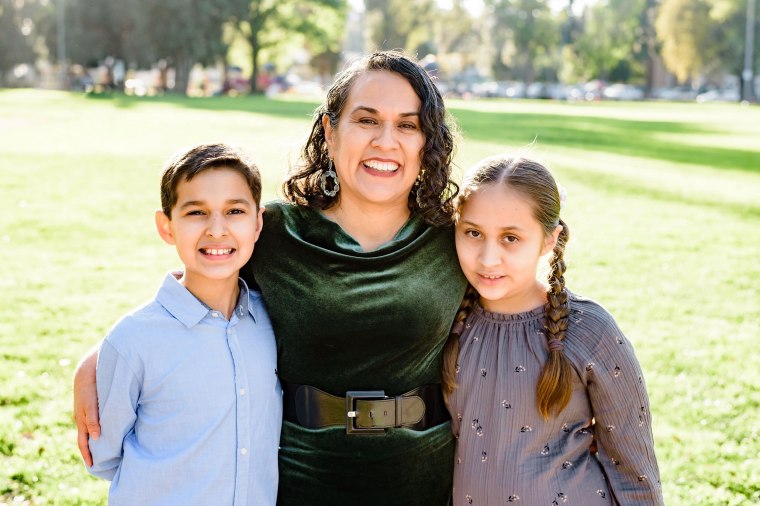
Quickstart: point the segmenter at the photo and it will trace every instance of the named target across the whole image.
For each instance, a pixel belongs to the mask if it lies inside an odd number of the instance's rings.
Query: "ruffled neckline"
[[[536,320],[544,317],[545,313],[544,305],[542,305],[533,309],[523,312],[511,314],[494,312],[486,309],[477,301],[473,307],[472,313],[482,319],[492,321],[496,323],[522,323]]]

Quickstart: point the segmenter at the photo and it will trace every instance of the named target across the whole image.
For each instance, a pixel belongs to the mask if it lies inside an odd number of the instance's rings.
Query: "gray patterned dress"
[[[461,339],[456,388],[450,400],[453,432],[458,439],[455,466],[453,499],[455,506],[520,504],[534,506],[663,505],[658,468],[654,452],[649,405],[642,373],[630,342],[624,337],[611,315],[597,303],[570,293],[570,319],[564,350],[576,373],[571,401],[558,417],[544,421],[536,407],[535,391],[540,372],[548,356],[544,327],[543,308],[513,315],[488,312],[477,304],[468,318]],[[599,449],[596,455],[589,451],[594,438]]]

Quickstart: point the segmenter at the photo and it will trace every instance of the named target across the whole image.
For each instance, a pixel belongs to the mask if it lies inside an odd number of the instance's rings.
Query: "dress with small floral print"
[[[489,312],[476,304],[468,318],[461,338],[456,380],[458,387],[449,399],[453,430],[458,441],[455,462],[453,500],[454,506],[519,504],[535,506],[663,505],[663,500],[653,442],[648,398],[641,370],[632,347],[608,312],[598,303],[570,293],[570,319],[563,352],[574,368],[573,392],[569,405],[557,416],[545,421],[536,408],[536,384],[548,354],[543,307],[513,315]]]

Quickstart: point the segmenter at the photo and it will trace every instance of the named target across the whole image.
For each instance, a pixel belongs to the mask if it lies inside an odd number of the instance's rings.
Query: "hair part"
[[[551,255],[548,279],[547,302],[545,309],[545,335],[547,342],[555,339],[561,341],[565,339],[569,322],[569,301],[564,279],[565,268],[564,251],[570,236],[568,226],[560,217],[560,194],[556,182],[548,168],[538,162],[521,157],[498,156],[482,160],[466,175],[455,203],[455,218],[458,219],[463,206],[471,195],[486,187],[501,184],[523,196],[532,206],[534,217],[543,228],[545,237],[549,237],[559,224],[561,229]],[[539,412],[545,420],[557,415],[569,404],[572,392],[573,369],[563,350],[551,351],[540,375],[536,391],[536,399]],[[444,353],[444,391],[448,393],[456,387],[450,365],[452,352],[448,341]],[[475,304],[467,301],[466,295],[451,331],[468,316],[459,314],[468,311]],[[452,361],[456,365],[456,355]]]
[[[262,187],[261,176],[258,168],[244,152],[225,144],[218,143],[214,144],[203,144],[177,153],[167,162],[162,171],[160,191],[162,211],[167,217],[171,218],[171,210],[176,205],[178,198],[177,188],[181,181],[188,182],[201,172],[212,169],[228,169],[239,173],[245,180],[252,193],[256,206],[260,205]]]
[[[455,128],[453,120],[447,114],[442,96],[429,75],[422,67],[400,51],[379,51],[356,61],[338,75],[327,93],[326,99],[314,112],[311,132],[302,150],[299,160],[282,185],[283,196],[290,202],[323,210],[335,206],[341,194],[331,197],[321,192],[320,177],[327,168],[330,161],[322,118],[327,115],[332,129],[337,129],[349,94],[358,77],[372,71],[384,71],[396,73],[407,80],[421,101],[419,116],[421,130],[426,140],[421,152],[421,169],[420,176],[410,192],[408,204],[411,213],[420,215],[427,223],[438,225],[452,222],[453,200],[459,187],[450,179],[455,140]]]

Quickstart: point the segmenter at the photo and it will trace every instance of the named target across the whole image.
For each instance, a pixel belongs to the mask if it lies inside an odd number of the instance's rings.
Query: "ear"
[[[332,146],[333,140],[332,136],[333,132],[333,128],[330,122],[329,114],[322,114],[322,124],[324,132],[325,140],[328,147],[328,152],[332,150]]]
[[[560,234],[563,228],[562,225],[557,225],[553,231],[546,238],[544,242],[544,246],[542,250],[541,256],[545,255],[552,251],[555,247],[557,243],[559,234]]]
[[[172,232],[171,223],[171,219],[161,210],[157,210],[155,214],[155,221],[157,230],[160,236],[167,244],[174,245],[176,242]]]
[[[262,230],[263,226],[263,215],[265,211],[265,207],[260,205],[258,212],[255,231],[254,236],[254,244],[258,239]]]

